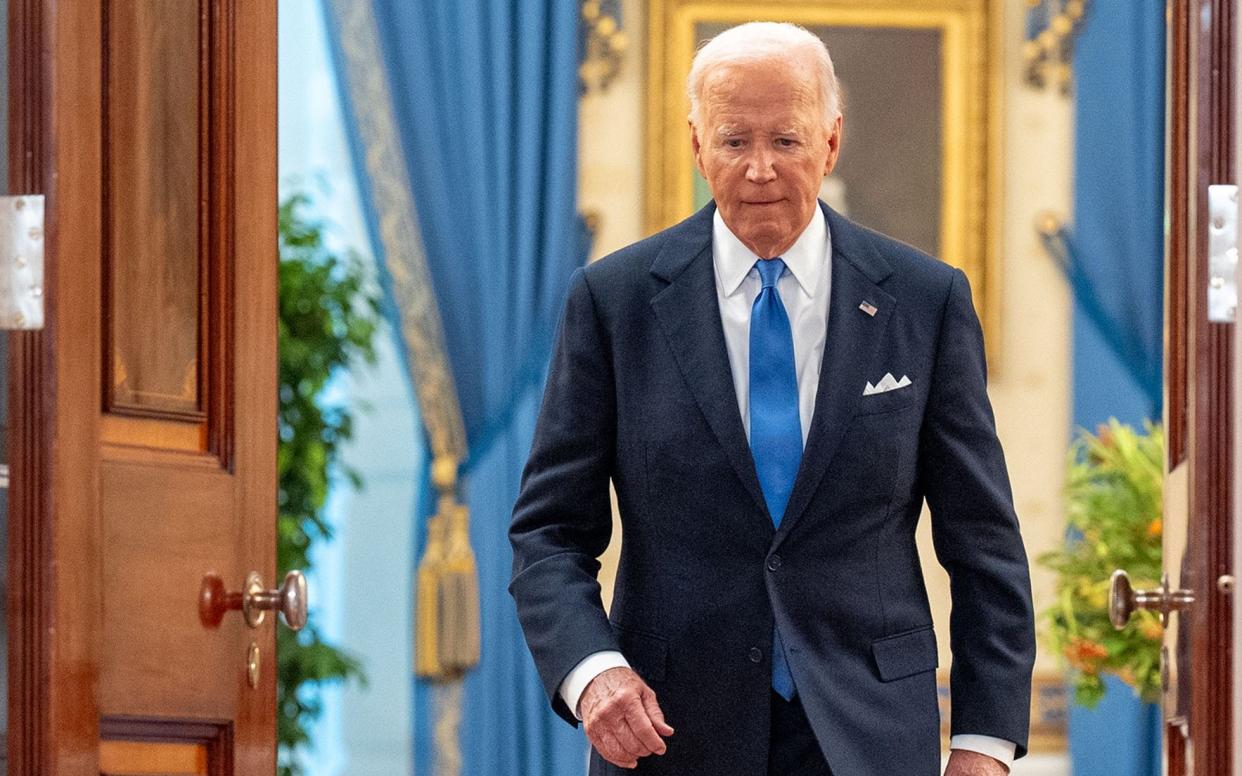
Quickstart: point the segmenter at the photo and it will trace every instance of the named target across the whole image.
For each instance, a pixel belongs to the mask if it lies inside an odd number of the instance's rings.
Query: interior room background
[[[374,192],[361,157],[357,106],[342,42],[341,4],[326,0],[280,0],[280,167],[283,198],[298,191],[310,195],[312,212],[329,223],[326,239],[336,251],[357,250],[364,258],[373,288],[390,299],[374,365],[341,373],[323,400],[356,407],[356,428],[343,456],[365,483],[356,490],[342,477],[334,480],[325,512],[336,534],[315,551],[315,621],[326,636],[361,661],[368,680],[325,687],[322,716],[312,725],[312,745],[300,758],[307,775],[432,773],[437,747],[438,704],[426,682],[413,677],[416,569],[426,542],[425,520],[435,496],[427,474],[431,459],[388,261],[374,222]],[[1100,169],[1101,119],[1082,104],[1084,96],[1140,88],[1152,95],[1111,118],[1113,131],[1159,152],[1163,60],[1139,61],[1145,52],[1163,52],[1162,6],[1148,0],[1092,0],[1075,45],[1076,90],[1031,86],[1023,47],[1032,36],[1028,0],[995,0],[990,6],[999,43],[987,79],[1000,104],[991,136],[996,143],[999,271],[998,344],[990,363],[990,391],[1029,556],[1059,547],[1065,538],[1064,482],[1067,450],[1075,427],[1093,428],[1111,415],[1135,425],[1159,412],[1082,307],[1067,276],[1048,253],[1036,227],[1050,214],[1066,223],[1103,216],[1079,211],[1084,192],[1110,168]],[[644,191],[650,14],[663,7],[659,0],[603,3],[625,40],[607,88],[573,89],[560,97],[540,91],[540,107],[559,117],[572,110],[576,188],[570,199],[592,230],[582,258],[593,260],[646,235],[649,192]],[[464,685],[465,700],[456,736],[463,773],[562,774],[585,772],[585,741],[548,712],[503,590],[483,591],[483,660]],[[1037,730],[1031,757],[1015,766],[1014,774],[1068,774],[1084,775],[1158,774],[1158,714],[1117,681],[1099,710],[1073,709],[1064,681],[1062,659],[1041,646],[1036,668]],[[516,487],[512,464],[504,465],[495,484],[479,476],[470,481],[471,527],[484,587],[507,577],[505,496]],[[949,582],[936,565],[925,520],[919,540],[940,641],[942,684],[947,684]],[[538,6],[540,13],[513,16],[507,36],[563,36],[560,26],[541,16],[548,9],[570,12],[569,26],[578,27],[584,3],[515,3],[519,11]],[[379,35],[380,49],[421,32],[414,2],[406,15],[396,4],[376,3],[378,17],[397,27]],[[410,120],[418,90],[391,51],[380,59],[388,69],[398,120]],[[498,29],[476,19],[432,15],[436,45]],[[1146,178],[1129,181],[1141,217],[1159,223],[1160,203]],[[1050,605],[1055,581],[1050,571],[1032,563],[1036,609]],[[521,461],[528,423],[506,426],[503,457]],[[473,175],[471,187],[503,191],[484,165],[449,168],[445,175]],[[415,184],[413,203],[420,216],[449,205]],[[602,579],[607,602],[619,543],[605,555]],[[1110,272],[1124,272],[1106,248],[1086,256]],[[843,159],[867,138],[851,138],[848,107]],[[441,311],[470,302],[439,295]],[[527,399],[511,411],[530,415],[534,405]],[[869,95],[853,92],[847,104],[864,104]],[[519,386],[528,397],[542,375]],[[417,157],[421,148],[411,144],[403,153]],[[578,67],[570,46],[569,67]]]

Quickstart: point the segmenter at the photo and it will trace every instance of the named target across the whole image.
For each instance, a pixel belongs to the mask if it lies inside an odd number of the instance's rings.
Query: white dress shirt
[[[778,280],[777,289],[791,325],[799,399],[799,413],[803,443],[805,447],[813,413],[827,331],[831,281],[831,239],[822,209],[816,206],[812,219],[793,245],[781,257],[787,269]],[[761,260],[728,229],[718,209],[714,214],[712,251],[717,295],[728,358],[743,425],[749,440],[749,330],[752,307],[763,286],[754,263]],[[603,671],[616,667],[629,667],[625,657],[618,651],[600,651],[587,656],[566,676],[559,689],[563,700],[579,719],[578,701],[589,682]],[[977,751],[1011,766],[1017,745],[992,736],[960,734],[951,737],[950,748]]]

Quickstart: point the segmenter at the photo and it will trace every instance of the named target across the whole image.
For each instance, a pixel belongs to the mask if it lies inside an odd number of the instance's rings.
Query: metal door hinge
[[[1230,184],[1217,184],[1208,186],[1209,212],[1209,233],[1208,238],[1209,252],[1207,302],[1209,321],[1217,323],[1234,323],[1236,319],[1238,298],[1237,287],[1238,249],[1238,186]]]
[[[19,196],[0,196],[0,330],[26,330],[43,328],[44,322],[43,286],[44,278],[44,195],[23,195]]]

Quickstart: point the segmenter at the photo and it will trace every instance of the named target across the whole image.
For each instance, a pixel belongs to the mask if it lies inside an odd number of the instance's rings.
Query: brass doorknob
[[[294,569],[287,574],[281,587],[275,590],[266,589],[259,574],[252,571],[247,576],[241,592],[227,592],[222,580],[214,573],[204,576],[200,594],[200,619],[209,627],[218,626],[227,611],[240,610],[250,628],[257,628],[263,623],[267,611],[279,611],[290,629],[297,631],[306,625],[308,617],[308,591],[306,579],[300,571]]]
[[[1166,623],[1168,615],[1171,611],[1184,609],[1194,602],[1194,592],[1190,590],[1169,590],[1167,576],[1163,577],[1159,588],[1152,590],[1134,590],[1126,571],[1119,569],[1112,573],[1109,598],[1109,618],[1115,628],[1120,630],[1125,627],[1136,609],[1147,609],[1159,612],[1162,625]]]

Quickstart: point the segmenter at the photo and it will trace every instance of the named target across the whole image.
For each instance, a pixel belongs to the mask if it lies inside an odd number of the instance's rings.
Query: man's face
[[[701,89],[699,127],[691,123],[692,140],[697,166],[708,183],[726,226],[761,259],[778,256],[791,246],[812,218],[822,180],[833,168],[839,152],[842,120],[838,117],[830,126],[825,122],[822,96],[812,67],[797,62],[776,59],[749,63],[719,65],[708,72]]]

